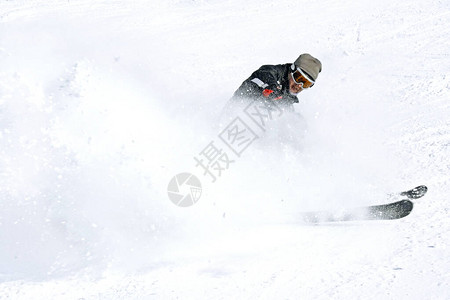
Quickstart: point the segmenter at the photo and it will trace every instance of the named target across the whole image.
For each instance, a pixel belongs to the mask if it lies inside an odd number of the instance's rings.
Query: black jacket
[[[254,100],[259,101],[273,101],[278,106],[289,111],[294,111],[293,104],[299,102],[297,97],[289,93],[289,79],[288,79],[291,63],[286,64],[274,65],[266,65],[262,66],[252,74],[249,78],[244,81],[234,94],[230,102],[238,102],[243,103]]]

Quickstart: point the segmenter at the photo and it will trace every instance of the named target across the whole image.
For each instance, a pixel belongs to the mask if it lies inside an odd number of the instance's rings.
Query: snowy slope
[[[202,1],[170,0],[163,3],[146,1],[4,1],[0,2],[0,299],[436,299],[450,299],[450,229],[448,196],[450,179],[450,79],[450,4],[445,1],[277,1]],[[196,168],[194,158],[219,134],[221,109],[237,87],[260,65],[292,62],[302,52],[308,52],[322,60],[323,70],[314,88],[300,94],[296,110],[304,117],[304,124],[288,116],[272,124],[272,129],[244,152],[214,184]],[[388,193],[409,189],[420,184],[430,187],[427,196],[417,201],[410,217],[396,221],[340,223],[309,226],[298,222],[295,212],[334,207],[347,207],[384,203]],[[203,191],[200,201],[190,208],[176,207],[167,197],[167,183],[179,172],[196,172],[202,181]]]

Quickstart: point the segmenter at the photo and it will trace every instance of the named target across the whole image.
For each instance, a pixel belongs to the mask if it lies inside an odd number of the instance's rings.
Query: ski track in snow
[[[373,1],[270,2],[229,0],[225,2],[174,0],[162,3],[143,1],[2,1],[0,5],[0,299],[450,299],[450,229],[448,196],[450,180],[450,53],[450,5],[444,1],[407,2]],[[255,69],[265,63],[284,63],[295,59],[300,52],[309,52],[322,60],[325,66],[313,90],[300,94],[298,108],[309,125],[301,151],[277,148],[263,143],[241,158],[218,184],[205,186],[203,199],[188,211],[173,206],[165,195],[168,180],[178,171],[193,169],[192,157],[208,144],[221,108],[240,83]],[[346,204],[352,206],[384,201],[383,194],[408,189],[420,184],[428,185],[428,195],[416,201],[412,215],[395,221],[341,223],[307,226],[285,216],[294,210]]]

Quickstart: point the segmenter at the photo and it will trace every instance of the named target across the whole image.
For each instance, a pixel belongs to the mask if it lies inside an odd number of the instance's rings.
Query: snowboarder
[[[300,55],[293,63],[274,65],[264,65],[254,72],[249,78],[244,81],[227,104],[227,109],[235,107],[240,104],[245,105],[253,101],[261,101],[270,103],[274,103],[279,107],[286,111],[294,111],[293,104],[299,102],[297,96],[300,92],[313,86],[318,76],[322,69],[322,65],[320,61],[309,54],[304,53]]]

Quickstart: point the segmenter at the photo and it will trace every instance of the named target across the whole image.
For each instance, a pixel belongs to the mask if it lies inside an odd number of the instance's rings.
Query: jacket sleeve
[[[245,81],[243,83],[240,88],[236,91],[235,95],[241,97],[258,98],[263,97],[272,100],[277,100],[281,98],[281,87],[278,76],[277,70],[272,66],[262,66],[257,70]]]

